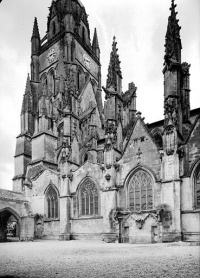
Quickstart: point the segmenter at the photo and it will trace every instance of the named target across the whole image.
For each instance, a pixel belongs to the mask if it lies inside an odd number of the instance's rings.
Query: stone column
[[[64,162],[62,166],[61,179],[61,186],[60,205],[60,232],[59,239],[62,240],[70,240],[70,207],[71,197],[69,187],[70,183],[72,179],[72,175],[70,171],[68,174],[69,168],[69,166],[67,161],[65,162]]]

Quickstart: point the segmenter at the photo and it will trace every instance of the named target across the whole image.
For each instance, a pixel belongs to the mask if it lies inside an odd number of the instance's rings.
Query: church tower
[[[111,139],[113,146],[114,144],[116,148],[117,146],[117,129],[120,124],[122,130],[123,108],[122,85],[122,76],[119,57],[118,52],[116,39],[114,36],[112,46],[112,50],[110,56],[110,60],[109,64],[107,77],[106,88],[103,87],[104,91],[106,95],[105,99],[106,99],[104,106],[105,124],[105,134],[110,141]]]
[[[33,168],[38,165],[55,170],[62,168],[64,160],[70,168],[64,171],[69,171],[71,167],[78,167],[80,160],[80,156],[78,144],[81,140],[82,124],[80,120],[84,111],[80,110],[82,105],[81,101],[83,93],[86,89],[87,82],[91,82],[91,90],[94,91],[98,113],[102,114],[101,77],[100,52],[96,28],[95,30],[92,45],[90,39],[90,32],[87,13],[81,1],[77,0],[54,0],[51,5],[47,22],[47,30],[46,34],[42,39],[40,36],[37,19],[35,17],[31,39],[31,75],[27,80],[26,91],[23,102],[23,107],[21,116],[22,130],[20,136],[25,133],[29,140],[29,148],[28,160],[29,168]],[[96,123],[94,112],[88,125],[89,130],[94,130],[97,124],[101,128],[101,123]],[[15,179],[22,174],[25,180],[26,171],[26,166],[20,173],[16,169]],[[17,161],[19,154],[19,143],[17,143],[16,155],[15,160]],[[72,144],[76,147],[76,151],[72,150]],[[85,104],[85,109],[88,109],[87,104]],[[21,185],[19,191],[23,190]]]
[[[190,65],[185,62],[183,64],[181,61],[181,53],[182,45],[180,35],[180,30],[181,28],[178,23],[179,21],[176,17],[177,13],[175,10],[176,6],[173,0],[170,8],[171,14],[168,19],[168,23],[166,35],[165,40],[165,46],[164,67],[163,71],[164,77],[164,105],[165,127],[170,123],[175,126],[179,134],[183,135],[185,126],[182,125],[189,123],[189,117],[190,105],[189,96],[190,92],[189,83],[189,69]]]
[[[163,199],[163,203],[170,202],[171,209],[173,213],[172,217],[174,221],[170,230],[164,232],[166,238],[172,236],[181,239],[181,171],[182,156],[181,145],[183,144],[185,135],[187,132],[189,126],[190,128],[189,113],[190,109],[189,98],[190,89],[189,88],[189,69],[190,65],[181,62],[181,52],[182,46],[180,36],[180,30],[181,28],[178,23],[179,21],[176,17],[177,13],[175,10],[176,6],[172,0],[170,11],[171,11],[168,21],[167,31],[165,39],[165,46],[164,67],[163,71],[164,77],[164,114],[163,147],[163,153],[161,154],[162,164],[162,186],[163,190],[166,190]],[[168,195],[170,198],[166,199]]]

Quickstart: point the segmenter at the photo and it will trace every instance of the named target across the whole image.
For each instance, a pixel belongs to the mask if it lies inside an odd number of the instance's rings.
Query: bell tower
[[[174,0],[172,0],[171,7],[170,9],[171,13],[168,19],[168,23],[166,35],[165,40],[165,46],[164,67],[163,71],[164,77],[164,106],[165,126],[167,126],[170,122],[182,136],[184,133],[185,124],[189,123],[190,100],[189,97],[190,93],[189,82],[189,69],[190,65],[185,62],[183,64],[181,61],[181,53],[182,45],[180,35],[180,30],[179,21],[176,17],[177,13],[174,8],[178,5],[174,4]]]

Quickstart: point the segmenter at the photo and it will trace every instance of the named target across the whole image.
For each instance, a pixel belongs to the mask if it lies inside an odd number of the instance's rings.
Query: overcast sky
[[[167,28],[168,17],[170,14],[169,8],[171,4],[171,0],[127,0],[120,1],[112,0],[82,0],[88,14],[92,40],[94,28],[96,27],[98,35],[101,52],[102,76],[102,85],[106,85],[106,77],[113,36],[115,35],[118,43],[118,51],[121,62],[122,73],[123,77],[123,92],[128,88],[128,83],[133,81],[138,89],[137,92],[137,110],[141,111],[146,123],[163,119],[163,76],[162,72],[163,66],[165,36]],[[48,9],[52,0],[3,0],[0,5],[0,32],[1,36],[0,43],[0,188],[12,189],[12,179],[14,175],[14,161],[13,157],[15,151],[16,137],[20,132],[20,113],[27,75],[30,71],[30,58],[31,48],[30,39],[31,39],[34,17],[37,17],[41,38],[45,35],[47,23]],[[191,110],[200,106],[200,0],[176,0],[179,23],[182,27],[181,31],[182,49],[182,62],[186,61],[191,64]]]

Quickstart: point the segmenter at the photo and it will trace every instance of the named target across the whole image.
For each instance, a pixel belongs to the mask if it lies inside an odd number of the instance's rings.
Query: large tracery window
[[[47,217],[51,219],[56,218],[58,218],[58,195],[55,189],[51,186],[50,186],[47,191],[46,195],[47,211]]]
[[[148,210],[153,209],[153,183],[152,179],[148,173],[142,170],[139,170],[131,177],[128,186],[128,197],[129,207],[131,210],[138,211]]]
[[[195,197],[195,206],[196,208],[200,208],[200,164],[195,173],[194,181]]]
[[[84,216],[91,215],[97,215],[99,212],[98,205],[99,207],[98,192],[97,188],[95,184],[91,179],[87,178],[82,184],[80,187],[79,196],[79,207],[80,215]]]

